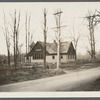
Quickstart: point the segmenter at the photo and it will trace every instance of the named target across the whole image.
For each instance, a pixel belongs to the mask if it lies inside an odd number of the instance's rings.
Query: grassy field
[[[19,69],[5,70],[0,71],[0,85],[12,83],[20,82],[29,80],[33,80],[42,78],[51,77],[58,75],[65,74],[65,72],[61,70],[51,69],[37,68],[32,69],[34,68],[28,68],[26,69]]]
[[[87,69],[98,67],[100,67],[100,63],[96,63],[86,62],[87,63],[81,62],[74,62],[72,63],[62,64],[61,68],[64,70],[72,71],[70,70],[75,71]]]
[[[81,85],[71,89],[70,91],[100,91],[100,78],[96,80],[95,81],[82,84]]]
[[[62,64],[59,70],[56,69],[56,65],[54,64],[48,65],[48,67],[46,69],[42,67],[38,67],[37,65],[37,67],[33,67],[29,68],[25,67],[23,68],[21,67],[17,69],[13,69],[15,68],[13,66],[9,68],[7,68],[9,67],[5,65],[1,65],[0,68],[0,85],[19,82],[23,81],[32,80],[43,78],[50,77],[52,77],[58,75],[66,74],[66,71],[75,71],[87,69],[95,67],[99,67],[100,65],[100,63],[86,63],[72,62],[74,63],[70,62],[72,63]]]

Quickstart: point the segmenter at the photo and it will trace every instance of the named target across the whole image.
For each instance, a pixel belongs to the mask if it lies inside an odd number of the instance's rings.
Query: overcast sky
[[[20,27],[19,44],[23,44],[22,48],[22,52],[25,53],[25,15],[27,12],[29,16],[31,12],[31,32],[33,35],[33,41],[43,41],[43,32],[42,28],[43,24],[43,9],[46,8],[48,12],[47,15],[47,23],[48,29],[47,42],[53,42],[53,41],[55,38],[55,33],[53,29],[50,28],[55,27],[55,21],[54,16],[53,14],[56,10],[61,8],[61,9],[63,12],[61,16],[62,25],[66,25],[68,26],[64,28],[63,27],[61,32],[63,41],[69,41],[71,40],[67,38],[73,31],[73,26],[77,35],[78,31],[79,32],[83,35],[79,42],[78,47],[78,52],[79,52],[85,55],[86,51],[85,47],[88,47],[88,39],[85,37],[87,36],[89,32],[87,26],[87,20],[82,17],[85,17],[87,15],[88,11],[93,11],[94,13],[95,9],[96,9],[100,11],[100,2],[64,2],[56,3],[58,2],[52,3],[43,3],[45,2],[37,3],[32,3],[25,2],[27,3],[0,3],[0,54],[7,54],[5,38],[3,33],[1,27],[3,27],[3,11],[5,12],[7,20],[8,20],[8,25],[12,26],[12,19],[14,15],[14,10],[16,9],[18,14],[19,10],[20,10],[21,14],[21,18]],[[96,48],[96,51],[100,51],[100,25],[96,25],[98,26],[95,28]],[[13,44],[11,39],[11,52],[13,55]],[[12,35],[12,32],[11,33]]]

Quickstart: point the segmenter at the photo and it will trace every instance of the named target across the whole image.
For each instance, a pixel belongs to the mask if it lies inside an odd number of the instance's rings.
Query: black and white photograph
[[[100,91],[100,2],[7,2],[0,2],[0,93],[17,92],[54,92],[59,93],[76,92],[95,92]]]

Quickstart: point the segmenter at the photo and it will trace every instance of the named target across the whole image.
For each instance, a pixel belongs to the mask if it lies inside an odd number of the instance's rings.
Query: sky
[[[47,2],[20,2],[14,3],[8,2],[10,3],[0,3],[0,54],[4,54],[7,55],[7,51],[6,44],[2,28],[4,27],[4,23],[3,12],[5,12],[8,27],[11,28],[15,9],[16,9],[18,15],[19,10],[21,13],[20,29],[19,36],[19,44],[23,44],[23,45],[20,52],[25,53],[25,16],[27,12],[28,16],[31,15],[30,31],[33,36],[32,42],[33,40],[36,44],[37,41],[43,41],[43,9],[46,8],[47,10],[47,25],[48,29],[47,34],[47,42],[53,42],[53,41],[55,38],[55,31],[51,28],[55,27],[55,19],[53,14],[58,10],[56,9],[60,9],[64,12],[61,15],[61,20],[62,24],[60,25],[66,25],[66,27],[62,28],[61,32],[61,36],[63,41],[71,41],[68,37],[70,36],[73,31],[73,27],[76,35],[77,36],[79,32],[83,35],[82,36],[79,41],[78,43],[78,47],[77,49],[78,53],[84,54],[88,51],[86,51],[87,46],[89,49],[89,44],[88,42],[87,35],[89,35],[88,24],[87,20],[82,17],[85,17],[87,15],[88,11],[94,12],[96,8],[99,12],[100,10],[100,2]],[[100,25],[98,24],[95,28],[96,49],[96,52],[100,51],[100,44],[99,46],[100,40]],[[13,49],[12,36],[11,38],[11,52],[13,55]],[[9,33],[12,35],[12,31]]]

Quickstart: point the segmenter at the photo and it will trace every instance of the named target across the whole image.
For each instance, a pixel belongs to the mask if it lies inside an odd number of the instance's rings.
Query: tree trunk
[[[18,40],[17,35],[18,37],[17,31],[16,33],[16,65],[17,67],[18,55]]]
[[[16,35],[16,12],[15,10],[14,22],[14,31],[13,35],[14,41],[14,66],[16,70],[16,37],[15,39]]]
[[[91,41],[90,39],[91,43],[91,61],[95,61],[95,44],[94,31],[94,27],[92,25],[92,28],[90,30],[90,35]]]
[[[26,28],[25,26],[26,30],[26,64],[28,60],[27,58],[28,56],[27,57],[28,49],[28,34],[27,30],[28,32],[27,27],[27,13],[26,16],[26,20],[25,24]]]
[[[77,60],[77,52],[75,48],[75,60]]]
[[[47,39],[46,34],[47,34],[46,25],[47,24],[46,17],[47,13],[45,8],[44,10],[44,68],[46,68],[46,37]]]
[[[8,48],[8,66],[10,66],[10,50]]]
[[[44,47],[44,68],[46,68],[46,40],[45,38]]]

